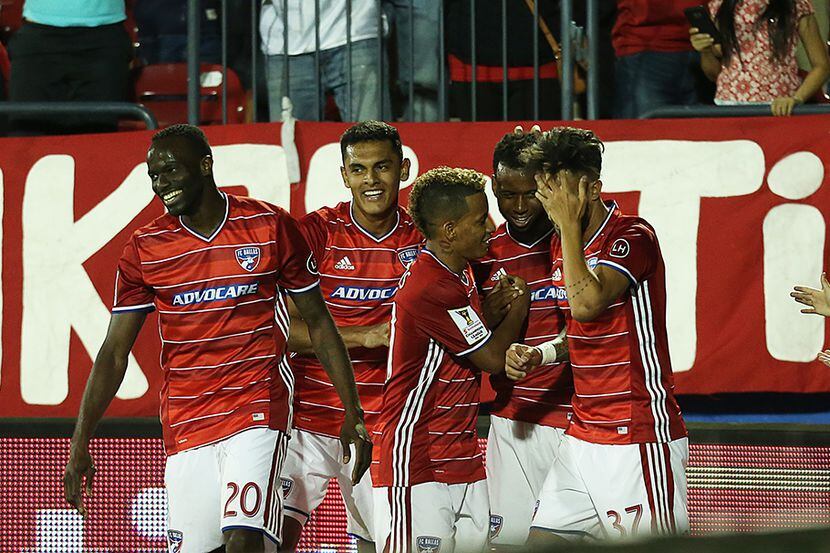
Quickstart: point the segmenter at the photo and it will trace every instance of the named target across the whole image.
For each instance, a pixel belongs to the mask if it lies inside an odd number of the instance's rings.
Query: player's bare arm
[[[569,350],[565,327],[553,340],[534,346],[518,343],[511,344],[506,353],[505,362],[505,373],[508,378],[515,381],[525,378],[529,372],[543,364],[560,363],[569,360]]]
[[[484,346],[469,354],[468,357],[480,370],[495,374],[503,372],[505,368],[505,354],[510,345],[518,339],[525,319],[528,313],[530,302],[530,293],[524,280],[514,276],[512,285],[517,288],[517,295],[500,324],[492,330],[492,335]]]
[[[375,325],[361,326],[341,326],[337,327],[347,349],[362,347],[370,349],[388,346],[390,325],[386,322]],[[314,354],[308,327],[294,304],[293,300],[289,297],[288,306],[290,321],[290,331],[287,345],[288,351],[308,355]]]
[[[804,286],[795,286],[790,295],[799,303],[806,306],[800,313],[822,315],[826,317],[830,317],[830,284],[823,272],[820,279],[821,285],[821,289],[816,289]]]
[[[593,187],[586,176],[579,177],[569,171],[563,170],[554,175],[546,171],[537,174],[537,196],[542,203],[548,215],[559,230],[562,243],[564,276],[567,295],[573,318],[578,321],[583,322],[594,320],[610,306],[630,285],[628,279],[620,272],[605,266],[598,266],[593,270],[588,267],[583,250],[584,246],[582,220],[589,201],[593,195],[599,195],[598,189]]]
[[[319,287],[315,287],[308,291],[291,295],[298,312],[307,325],[310,340],[314,351],[327,373],[337,392],[345,409],[345,419],[339,435],[343,446],[343,463],[349,463],[351,456],[349,444],[354,444],[357,457],[352,474],[352,481],[356,484],[371,465],[372,442],[364,425],[364,417],[355,382],[353,371],[346,347],[323,300]]]
[[[65,498],[83,517],[87,516],[82,496],[91,494],[95,468],[89,450],[89,442],[99,421],[114,397],[123,380],[127,367],[129,353],[142,326],[146,317],[146,311],[121,313],[112,315],[104,342],[95,360],[86,385],[70,447],[70,456],[65,470],[64,481]]]

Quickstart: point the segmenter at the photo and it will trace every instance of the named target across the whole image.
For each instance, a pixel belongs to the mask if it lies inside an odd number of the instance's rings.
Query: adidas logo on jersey
[[[560,281],[562,278],[562,274],[561,269],[557,267],[552,276],[552,280],[555,281]]]
[[[338,270],[354,270],[355,267],[347,256],[345,256],[333,266]]]

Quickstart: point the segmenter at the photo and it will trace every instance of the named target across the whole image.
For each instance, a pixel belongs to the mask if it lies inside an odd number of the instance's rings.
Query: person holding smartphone
[[[790,115],[794,107],[810,99],[819,91],[830,75],[830,59],[819,32],[811,0],[710,0],[707,7],[721,38],[720,43],[710,34],[697,27],[690,27],[690,39],[694,48],[701,53],[701,66],[705,74],[717,84],[715,103],[719,105],[770,104],[772,114],[778,116]],[[795,53],[799,39],[803,43],[812,68],[803,79],[799,74]]]

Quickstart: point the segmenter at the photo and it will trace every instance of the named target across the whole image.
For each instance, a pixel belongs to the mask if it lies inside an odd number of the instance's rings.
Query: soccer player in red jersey
[[[564,316],[556,303],[555,290],[550,281],[552,225],[535,194],[537,188],[533,172],[527,170],[519,158],[522,150],[535,143],[538,135],[512,132],[504,136],[496,146],[493,157],[493,190],[501,213],[507,220],[495,232],[490,241],[488,255],[472,264],[480,288],[485,294],[485,315],[492,326],[504,313],[497,308],[505,305],[505,273],[518,276],[527,282],[531,299],[529,315],[520,339],[524,344],[535,345],[553,340],[558,353],[551,362],[535,370],[521,382],[513,382],[502,373],[490,375],[490,383],[497,394],[491,410],[486,456],[487,482],[491,511],[490,544],[496,546],[522,546],[527,539],[537,498],[554,459],[569,419],[573,384],[567,357]]]
[[[570,539],[586,536],[608,538],[653,533],[686,533],[689,529],[685,467],[688,461],[688,440],[685,426],[673,392],[674,387],[665,322],[665,269],[655,231],[643,218],[623,215],[614,202],[602,201],[600,176],[603,145],[590,130],[560,128],[544,133],[522,158],[536,171],[537,195],[558,231],[551,244],[552,278],[560,308],[565,312],[570,356],[575,390],[572,420],[541,493],[529,541],[537,544],[557,538]],[[511,346],[505,363],[521,375],[540,363],[547,345],[537,347]]]
[[[309,213],[299,223],[319,264],[322,293],[349,350],[361,402],[365,411],[367,429],[372,432],[380,407],[386,372],[392,302],[400,279],[423,239],[407,213],[398,204],[399,183],[408,177],[410,161],[404,158],[399,133],[394,127],[380,121],[366,121],[352,126],[341,136],[342,178],[352,195],[352,200]],[[337,422],[343,418],[343,407],[331,382],[313,351],[308,328],[299,314],[293,312],[289,350],[297,352],[289,361],[296,378],[294,427],[283,472],[285,496],[285,518],[283,550],[294,550],[310,514],[324,499],[330,479],[337,479],[346,508],[348,533],[358,538],[358,548],[370,546],[374,539],[372,484],[369,473],[356,486],[350,475],[354,467],[341,463],[342,449],[336,434]]]
[[[487,242],[493,228],[489,220],[484,176],[472,170],[441,167],[427,172],[417,179],[411,191],[409,210],[416,225],[426,238],[426,245],[404,275],[393,303],[390,354],[379,422],[378,465],[374,466],[376,545],[379,551],[394,553],[434,551],[481,552],[488,537],[489,510],[485,474],[476,434],[481,371],[496,373],[504,370],[504,355],[512,340],[517,338],[528,311],[529,297],[525,283],[519,277],[512,280],[518,295],[500,324],[491,331],[485,323],[469,261],[486,255]]]
[[[285,454],[292,407],[293,376],[283,354],[290,326],[285,297],[288,292],[311,330],[311,340],[347,408],[340,434],[344,447],[356,443],[357,477],[370,466],[371,445],[346,350],[319,291],[316,261],[296,223],[283,209],[256,200],[223,194],[214,183],[211,150],[204,135],[196,126],[176,125],[155,134],[146,160],[153,189],[168,212],[135,232],[126,246],[118,266],[111,322],[84,392],[64,479],[66,499],[85,516],[81,487],[84,477],[89,494],[95,469],[88,448],[94,429],[123,379],[130,350],[149,310],[158,309],[164,379],[160,409],[166,453],[165,485],[168,493],[168,540],[171,551],[203,553],[207,551],[250,552],[274,549],[280,540],[282,501],[279,475]]]

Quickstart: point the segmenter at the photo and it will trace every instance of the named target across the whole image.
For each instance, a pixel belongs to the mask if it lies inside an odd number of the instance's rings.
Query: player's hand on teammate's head
[[[830,367],[830,349],[828,349],[818,354],[817,359],[827,366]]]
[[[830,283],[823,272],[820,279],[821,283],[821,290],[803,286],[795,286],[793,291],[790,295],[800,304],[807,306],[807,308],[801,310],[801,313],[822,315],[826,317],[830,317]]]
[[[372,459],[372,449],[373,445],[369,434],[365,426],[362,413],[359,413],[347,411],[340,432],[340,439],[343,450],[343,464],[349,463],[352,457],[351,445],[354,444],[354,449],[355,461],[352,473],[352,483],[357,484],[365,473],[370,467]]]
[[[390,322],[385,322],[372,326],[367,329],[364,335],[364,347],[369,349],[382,347],[386,347],[389,345],[390,333]]]
[[[540,365],[542,361],[542,355],[538,348],[518,343],[514,343],[508,348],[505,358],[505,373],[508,378],[515,381],[521,380],[527,376],[527,373]]]
[[[71,451],[69,460],[65,469],[64,480],[64,491],[66,501],[75,508],[80,515],[85,518],[87,513],[84,503],[84,494],[88,496],[92,496],[92,490],[93,478],[96,471],[87,447],[77,448],[73,446]]]
[[[541,128],[537,123],[531,126],[530,130],[526,132],[522,126],[520,125],[515,126],[513,132],[516,135],[530,134],[534,134],[541,135]]]

